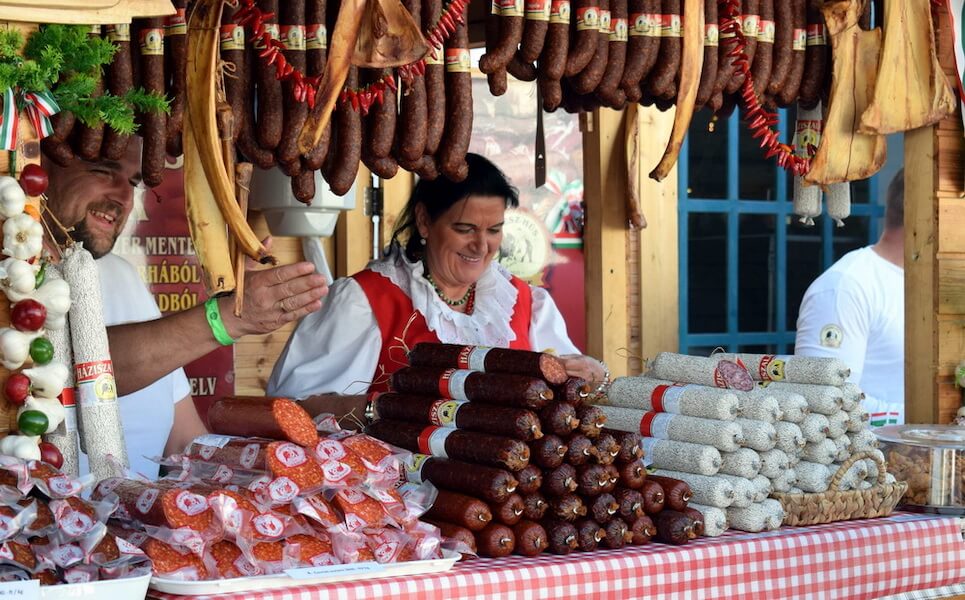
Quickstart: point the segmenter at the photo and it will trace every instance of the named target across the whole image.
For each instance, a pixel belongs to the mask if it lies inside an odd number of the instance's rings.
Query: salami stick
[[[466,528],[472,531],[480,531],[493,520],[493,515],[488,505],[479,499],[463,494],[446,490],[440,489],[432,506],[424,515],[429,518],[449,522]]]
[[[717,73],[713,91],[707,105],[715,113],[719,111],[724,103],[724,90],[732,78],[736,69],[733,58],[728,54],[735,49],[737,42],[736,34],[724,31],[725,19],[718,6],[718,17],[719,37],[718,52]]]
[[[633,536],[627,524],[620,518],[614,518],[605,527],[606,536],[603,541],[604,545],[608,548],[613,549],[618,549],[622,548],[631,541]]]
[[[517,54],[512,58],[507,66],[506,71],[517,80],[526,82],[535,81],[538,75],[536,65],[531,62],[522,61]]]
[[[613,464],[621,450],[620,444],[612,434],[604,432],[597,438],[595,446],[597,450],[595,461],[597,464],[608,465]]]
[[[100,479],[113,475],[115,462],[125,467],[129,465],[118,403],[114,391],[112,366],[106,329],[104,323],[97,269],[91,254],[79,245],[66,250],[63,262],[63,277],[69,285],[71,297],[70,328],[74,361],[76,392],[80,415],[80,433],[82,442],[88,457],[91,471]]]
[[[430,481],[438,487],[460,492],[492,502],[504,502],[516,489],[518,481],[506,470],[470,464],[463,462],[433,457],[422,454],[416,454],[406,461],[405,470],[408,481],[415,483]]]
[[[214,526],[215,516],[207,501],[206,496],[191,490],[166,485],[162,482],[150,482],[116,478],[109,478],[98,484],[92,497],[102,499],[109,493],[116,494],[122,506],[133,519],[145,525],[175,529],[185,528],[197,532],[203,532]]]
[[[541,491],[550,496],[558,496],[576,491],[578,486],[576,479],[577,473],[573,466],[565,463],[554,469],[547,471],[545,475]]]
[[[639,489],[643,484],[647,475],[646,467],[642,458],[629,462],[625,463],[619,466],[619,471],[620,481],[629,488],[634,489]]]
[[[545,382],[539,379],[515,375],[482,373],[473,371],[450,369],[406,367],[397,371],[392,375],[391,384],[392,389],[402,392],[436,396],[440,394],[448,398],[535,409],[540,409],[553,398],[553,394]]]
[[[562,464],[567,452],[567,447],[560,438],[551,434],[543,437],[530,443],[530,456],[533,463],[547,469],[554,469]]]
[[[560,82],[565,69],[569,44],[570,14],[568,0],[551,0],[550,19],[542,51],[539,58],[538,81],[540,92],[543,98],[543,109],[549,111],[555,110],[562,100],[562,92]],[[568,10],[560,10],[564,5]]]
[[[74,128],[74,152],[84,160],[93,161],[99,160],[105,127],[102,121],[92,125],[87,125],[79,122]],[[90,97],[95,98],[102,95],[104,90],[104,81],[98,68],[94,90],[93,90]],[[101,33],[101,25],[92,25],[88,37],[99,37]],[[147,23],[157,22],[159,28],[161,19],[146,19]],[[163,92],[163,80],[161,86]],[[147,80],[144,85],[147,87]]]
[[[616,462],[622,464],[636,460],[644,457],[644,453],[642,443],[642,436],[636,432],[626,432],[604,428],[600,435],[609,435],[613,437],[619,445],[619,450],[616,456]]]
[[[760,16],[760,0],[742,0],[741,25],[745,40],[744,54],[748,57],[748,64],[752,65],[757,48]],[[739,90],[744,80],[743,72],[739,69],[735,69],[733,76],[724,88],[726,94],[734,94]]]
[[[475,554],[477,550],[475,537],[469,529],[450,523],[426,517],[422,517],[419,519],[438,527],[444,538],[453,540],[465,544],[470,551]]]
[[[499,0],[491,0],[491,9],[486,18],[485,27],[485,54],[493,53],[499,45],[502,26],[501,9]],[[492,95],[497,97],[505,94],[508,88],[507,65],[503,65],[486,74],[488,86]]]
[[[425,80],[423,75],[415,74],[411,81],[402,83],[398,121],[395,133],[395,155],[402,167],[413,172],[421,160],[424,153],[427,136],[427,106]],[[421,0],[405,0],[403,4],[417,23],[421,21]]]
[[[576,0],[573,4],[576,18],[572,20],[571,31],[571,37],[573,41],[569,46],[564,75],[568,77],[573,77],[582,71],[592,60],[596,52],[596,45],[599,39],[599,31],[600,13],[599,0]]]
[[[525,505],[522,497],[517,493],[512,493],[506,500],[500,503],[493,503],[491,509],[495,520],[498,522],[508,526],[512,526],[518,523],[522,517],[525,510]]]
[[[578,431],[583,434],[592,439],[599,437],[602,428],[606,421],[606,417],[601,408],[593,405],[583,405],[577,408],[577,416],[580,420]]]
[[[579,544],[579,536],[577,528],[571,523],[566,521],[554,518],[548,518],[542,522],[549,538],[549,551],[555,554],[565,555],[570,553],[578,548]]]
[[[166,60],[165,72],[169,79],[168,95],[171,99],[170,112],[167,119],[165,141],[166,153],[176,157],[182,154],[181,134],[183,127],[183,115],[186,102],[186,86],[187,32],[185,16],[187,0],[174,0],[173,3],[177,14],[166,17],[164,21],[165,53]]]
[[[544,45],[549,24],[551,9],[551,0],[530,0],[525,3],[525,17],[524,32],[516,56],[522,63],[533,63],[541,55]]]
[[[701,75],[695,102],[695,110],[704,106],[710,99],[713,94],[716,82],[718,65],[719,33],[717,0],[705,0],[705,24],[704,55]]]
[[[481,372],[514,374],[530,377],[540,377],[552,384],[560,384],[568,379],[563,363],[556,357],[551,354],[521,350],[430,343],[419,343],[408,354],[409,364],[414,367],[434,367],[468,369]]]
[[[589,397],[592,390],[585,380],[578,378],[568,378],[566,382],[562,384],[553,386],[554,398],[577,406],[584,403]]]
[[[528,465],[530,452],[525,443],[507,438],[449,428],[433,426],[424,427],[420,425],[385,419],[380,419],[365,427],[365,433],[391,444],[413,451],[474,463],[517,471]]]
[[[587,514],[587,508],[580,496],[573,494],[567,494],[549,499],[549,512],[552,517],[571,522]]]
[[[438,400],[423,396],[386,393],[378,396],[374,401],[374,409],[377,417],[417,423],[451,426],[466,430],[503,436],[524,441],[528,441],[542,437],[539,419],[532,411],[462,401]]]
[[[628,15],[627,0],[611,0],[611,16],[608,34],[608,58],[606,68],[596,92],[602,103],[610,108],[621,109],[626,102],[626,95],[620,86],[626,62],[628,39]]]
[[[431,156],[436,153],[440,145],[444,129],[446,110],[445,69],[443,57],[444,52],[442,48],[431,49],[426,58],[426,66],[425,75],[427,124],[425,148],[425,154]],[[436,24],[440,17],[442,9],[442,0],[425,0],[422,16],[423,29],[428,30]],[[438,172],[434,164],[432,170]],[[429,169],[428,164],[422,168]]]
[[[233,119],[232,124],[232,139],[236,144],[246,124],[247,81],[245,71],[244,29],[233,22],[234,18],[234,9],[226,5],[222,14],[222,21],[220,31],[220,58],[224,62],[223,79],[225,94],[225,100],[230,107]]]
[[[282,114],[282,127],[280,140],[275,151],[277,159],[283,170],[292,177],[302,170],[297,141],[298,136],[307,117],[308,107],[301,97],[302,90],[290,80],[286,80],[281,86]],[[290,65],[298,71],[304,73],[307,68],[306,45],[306,5],[304,0],[295,0],[281,3],[280,25],[280,40],[284,46],[283,55]],[[303,201],[307,199],[298,198]]]
[[[554,402],[549,404],[540,411],[539,416],[542,428],[551,433],[560,436],[566,436],[579,426],[580,421],[576,416],[576,409],[570,404],[559,402]]]
[[[630,530],[632,535],[631,544],[638,545],[649,543],[652,538],[656,535],[656,528],[649,516],[644,515],[631,523]]]
[[[325,71],[327,55],[326,0],[306,0],[306,72],[309,77],[321,78]],[[302,155],[302,169],[312,171],[319,170],[323,165],[329,150],[332,126],[330,121],[324,130],[317,144],[308,152]]]
[[[654,475],[650,475],[646,480],[655,482],[663,489],[664,493],[665,503],[668,508],[675,510],[683,510],[693,495],[689,485],[686,482],[668,477]]]
[[[779,93],[774,96],[779,107],[786,107],[797,100],[804,72],[806,59],[807,29],[807,0],[792,0],[792,7],[794,23],[791,64],[782,88]]]
[[[793,57],[793,51],[795,20],[793,6],[794,0],[774,0],[775,41],[773,51],[773,63],[771,75],[766,91],[769,95],[774,96],[780,93],[790,70]]]
[[[681,0],[662,0],[662,17],[664,21],[661,32],[660,48],[656,65],[647,79],[647,89],[652,96],[667,99],[676,98],[676,79],[679,71],[682,57]]]
[[[479,60],[479,69],[484,73],[489,74],[501,69],[505,69],[511,59],[515,53],[522,39],[524,26],[523,1],[509,0],[499,2],[500,7],[499,14],[499,39],[491,51],[487,51]],[[460,45],[458,47],[463,48],[467,45]],[[457,35],[458,31],[453,36]]]
[[[524,509],[523,514],[524,518],[537,521],[542,519],[546,512],[549,506],[544,496],[537,492],[523,495]]]
[[[287,440],[303,446],[314,446],[319,440],[318,433],[309,414],[296,402],[283,398],[235,396],[219,398],[208,410],[208,421],[211,432],[246,437],[260,437],[279,440]]]
[[[346,194],[354,183],[356,178],[361,157],[362,141],[362,123],[361,116],[347,101],[338,105],[335,111],[333,120],[334,146],[328,153],[323,170],[323,174],[333,193],[340,195]],[[346,86],[351,89],[358,86],[358,73],[356,67],[350,67],[346,80]]]
[[[599,522],[593,519],[584,518],[579,520],[574,524],[578,533],[578,546],[580,551],[587,552],[595,551],[599,547],[599,543],[605,539],[606,535],[606,530],[601,526]],[[608,522],[611,519],[607,519],[604,523]]]
[[[275,151],[281,140],[283,126],[283,98],[281,82],[276,78],[276,65],[258,57],[256,52],[254,63],[254,79],[257,83],[256,127],[256,140],[264,150]],[[278,20],[279,0],[258,0],[257,5],[260,10],[273,16],[263,24],[274,40],[280,38],[280,30]],[[261,50],[265,47],[258,41],[253,41],[252,45],[255,50]]]
[[[599,25],[596,33],[597,41],[594,47],[594,55],[587,65],[579,72],[571,77],[570,81],[574,91],[578,94],[585,95],[594,92],[601,81],[607,65],[609,54],[609,32],[611,17],[609,6],[609,0],[596,0],[599,5]]]
[[[768,85],[772,69],[773,55],[773,50],[775,39],[774,4],[775,0],[761,0],[760,7],[760,17],[756,50],[752,70],[753,83],[755,94],[760,98]]]
[[[540,489],[543,480],[542,475],[542,470],[536,465],[532,463],[515,474],[518,481],[518,489],[521,494],[531,494],[536,492]]]
[[[830,55],[826,25],[823,14],[820,9],[820,4],[813,0],[808,2],[806,14],[807,22],[807,30],[805,56],[805,65],[798,96],[798,101],[802,108],[809,110],[815,108],[824,96],[829,82],[829,71],[828,67]]]
[[[117,49],[107,71],[108,90],[112,95],[122,97],[134,87],[130,30],[130,24],[118,24],[105,26],[107,38]],[[104,157],[111,160],[119,160],[126,152],[131,135],[127,134],[122,134],[109,127],[105,131],[101,152]]]
[[[54,432],[45,435],[43,440],[54,444],[61,452],[63,459],[63,463],[60,469],[66,475],[74,477],[79,476],[79,456],[77,418],[77,407],[75,403],[70,403],[64,405],[65,413],[65,418]],[[57,329],[48,328],[46,335],[53,345],[55,360],[66,365],[74,365],[73,353],[68,327]],[[46,280],[61,279],[60,267],[51,263],[46,266]],[[74,373],[72,369],[68,369],[68,374],[65,382],[65,389],[74,390]]]
[[[626,95],[628,101],[639,102],[641,95],[640,84],[648,74],[656,62],[660,44],[660,29],[651,16],[660,13],[660,0],[628,0],[628,41],[626,62],[620,85]],[[717,0],[712,0],[715,5]]]
[[[363,156],[367,155],[372,158],[385,158],[391,154],[395,133],[397,117],[396,96],[392,86],[387,85],[381,102],[374,103],[370,109],[365,119],[366,127],[366,134],[364,141]],[[380,70],[364,69],[363,83],[372,84],[393,76],[392,69],[386,69]]]
[[[504,525],[493,523],[488,526],[483,530],[475,533],[476,543],[480,556],[491,558],[498,558],[506,556],[512,553],[515,547],[515,538],[512,529]]]
[[[232,95],[236,92],[242,93],[242,113],[235,113],[235,125],[234,130],[238,132],[237,148],[246,159],[262,169],[274,167],[275,159],[273,152],[263,149],[258,143],[256,136],[255,107],[255,69],[256,53],[249,43],[246,48],[244,29],[231,22],[227,6],[222,18],[221,41],[221,51],[222,59],[235,65],[234,77],[225,77],[226,94],[231,90]]]
[[[579,466],[585,464],[596,457],[598,451],[593,442],[587,436],[578,433],[570,436],[566,441],[567,451],[565,458],[566,462],[573,466]]]
[[[138,31],[141,69],[141,83],[146,92],[165,93],[163,19],[145,19],[143,28]],[[160,184],[164,173],[166,145],[166,114],[154,111],[140,114],[143,143],[141,166],[143,181],[148,187],[154,187]]]
[[[471,139],[473,115],[471,68],[468,47],[468,2],[463,13],[463,22],[458,25],[446,44],[445,51],[446,61],[445,84],[445,127],[438,151],[438,163],[441,173],[454,182],[463,181],[468,175],[468,164],[465,159]],[[522,15],[517,20],[521,31]],[[510,26],[508,22],[504,22],[504,29]]]
[[[513,531],[516,539],[515,552],[523,556],[534,556],[539,554],[545,550],[549,544],[547,531],[540,524],[531,520],[521,520],[513,526]]]

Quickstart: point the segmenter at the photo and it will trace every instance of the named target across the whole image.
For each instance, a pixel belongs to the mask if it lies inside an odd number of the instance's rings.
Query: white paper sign
[[[296,579],[307,579],[321,577],[325,577],[377,572],[384,570],[384,566],[378,562],[370,561],[356,563],[310,567],[291,569],[286,569],[285,572],[289,577]],[[4,598],[0,595],[0,599]]]
[[[40,584],[39,580],[25,580],[21,581],[0,582],[0,600],[37,600],[40,596]]]

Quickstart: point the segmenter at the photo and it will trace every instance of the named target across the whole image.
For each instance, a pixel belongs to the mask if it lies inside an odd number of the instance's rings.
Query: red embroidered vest
[[[429,329],[422,314],[414,310],[411,300],[403,291],[386,277],[367,269],[351,276],[359,283],[369,302],[381,332],[382,344],[378,362],[369,391],[387,391],[389,376],[400,368],[409,365],[404,348],[411,348],[419,342],[439,342],[437,335]],[[516,337],[510,344],[510,348],[530,350],[531,346],[529,337],[532,308],[532,294],[529,285],[513,275],[511,282],[518,293],[510,325]]]

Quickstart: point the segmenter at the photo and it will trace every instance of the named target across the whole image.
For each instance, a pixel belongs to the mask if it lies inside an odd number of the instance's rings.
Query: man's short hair
[[[894,176],[888,186],[886,201],[885,220],[885,227],[889,229],[903,228],[904,212],[904,170],[902,167]]]

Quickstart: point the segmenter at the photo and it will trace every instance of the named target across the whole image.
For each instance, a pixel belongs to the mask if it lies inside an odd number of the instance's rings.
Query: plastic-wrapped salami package
[[[442,535],[439,528],[425,522],[417,521],[405,529],[409,538],[399,557],[399,561],[428,560],[442,557]]]
[[[72,541],[84,539],[92,533],[96,524],[105,523],[115,511],[118,505],[116,497],[109,498],[99,501],[86,501],[78,497],[69,497],[64,499],[50,500],[49,507],[56,523],[56,538],[60,541]]]
[[[241,526],[238,532],[236,542],[242,539],[248,540],[254,543],[264,541],[278,541],[295,534],[309,534],[313,532],[306,520],[300,517],[293,517],[271,512],[252,513],[241,511],[242,518]]]
[[[208,579],[208,571],[200,557],[187,548],[170,544],[154,538],[149,538],[144,542],[142,549],[153,562],[155,574],[181,581],[196,581]]]
[[[400,492],[396,488],[366,487],[365,489],[368,494],[380,502],[386,512],[395,522],[400,528],[404,528],[406,522],[411,520],[409,508],[402,497]]]
[[[305,516],[318,524],[324,529],[337,526],[343,523],[343,517],[333,505],[330,501],[325,499],[321,494],[313,494],[307,496],[295,498],[292,504],[295,510],[300,514]]]
[[[30,573],[21,568],[11,565],[0,565],[0,583],[19,581],[25,581],[32,578]],[[60,582],[54,570],[54,579],[52,584],[56,584]],[[52,583],[45,584],[42,580],[41,585],[48,585]],[[43,571],[47,573],[51,571]]]
[[[368,545],[364,533],[360,530],[350,531],[344,523],[329,529],[334,552],[336,557],[341,564],[349,564],[366,561],[374,561],[376,557]]]
[[[115,574],[121,566],[130,566],[147,561],[147,556],[143,550],[123,538],[108,532],[89,554],[90,562],[102,568],[102,578]]]
[[[371,551],[374,556],[376,561],[382,564],[400,562],[400,556],[407,544],[411,542],[411,537],[401,530],[392,528],[382,528],[377,530],[367,530],[365,533],[365,543]]]
[[[261,471],[268,471],[267,456],[268,447],[274,440],[259,438],[239,438],[227,436],[214,436],[208,435],[197,438],[190,443],[185,450],[184,456],[188,457],[192,462],[197,461],[219,465],[225,465],[234,469]]]
[[[370,469],[365,461],[355,452],[344,445],[340,440],[329,437],[324,437],[314,446],[314,455],[321,465],[325,479],[325,485],[329,487],[347,487],[366,483],[372,473],[375,480],[382,474]]]
[[[368,468],[372,471],[366,481],[371,485],[376,485],[380,482],[387,483],[396,483],[400,477],[402,461],[406,459],[411,453],[401,449],[393,447],[368,435],[346,431],[332,433],[328,438],[340,440],[347,447],[361,457]]]
[[[23,569],[31,573],[35,571],[38,565],[38,560],[32,548],[25,538],[21,538],[9,539],[0,544],[0,565],[5,565]],[[79,547],[77,549],[78,559],[68,563],[73,564],[83,559],[83,552]]]
[[[207,495],[208,502],[213,512],[222,525],[225,537],[230,540],[235,538],[241,529],[245,513],[256,514],[262,512],[256,504],[246,494],[236,491],[225,489],[220,489],[212,492]]]
[[[290,553],[296,553],[300,566],[323,566],[340,564],[335,554],[331,538],[326,533],[316,532],[310,535],[306,534],[298,534],[290,536],[285,539],[285,544]]]
[[[73,478],[61,472],[50,464],[39,461],[31,461],[27,463],[28,477],[31,484],[51,499],[77,496],[85,489],[94,484],[97,480],[93,472],[79,478]]]
[[[389,526],[397,526],[397,524],[381,501],[373,497],[360,488],[345,488],[337,491],[333,499],[335,503],[344,515],[344,523],[349,531],[354,531],[363,528],[377,528]]]
[[[11,499],[15,499],[27,494],[31,491],[33,484],[29,476],[29,470],[26,462],[11,456],[0,456],[0,502],[5,502]]]
[[[82,564],[77,564],[69,568],[63,570],[63,579],[66,584],[88,583],[98,581],[100,577],[99,574],[100,569],[96,565]]]
[[[432,507],[438,495],[438,490],[429,480],[418,484],[409,482],[405,483],[400,486],[396,490],[404,503],[405,509],[405,515],[399,520],[402,525],[416,524],[415,522]]]
[[[278,479],[287,478],[297,486],[300,493],[312,493],[321,489],[325,483],[325,477],[316,458],[302,447],[290,442],[274,442],[269,445],[266,459],[270,472]]]
[[[205,552],[204,561],[209,573],[214,577],[225,579],[258,575],[262,574],[261,570],[249,561],[238,546],[233,542],[226,540],[222,540],[211,545]]]
[[[23,530],[23,534],[29,537],[47,536],[53,532],[57,527],[53,514],[47,502],[39,498],[23,498],[18,501],[19,505],[25,507],[32,504],[36,511],[36,516]]]
[[[36,504],[29,504],[25,507],[18,504],[5,506],[0,506],[0,541],[8,540],[13,538],[28,529],[37,516],[38,512]]]
[[[288,548],[283,541],[257,541],[241,536],[236,542],[239,548],[248,560],[264,574],[277,574],[289,568],[295,568],[298,564],[298,550],[294,548]]]

